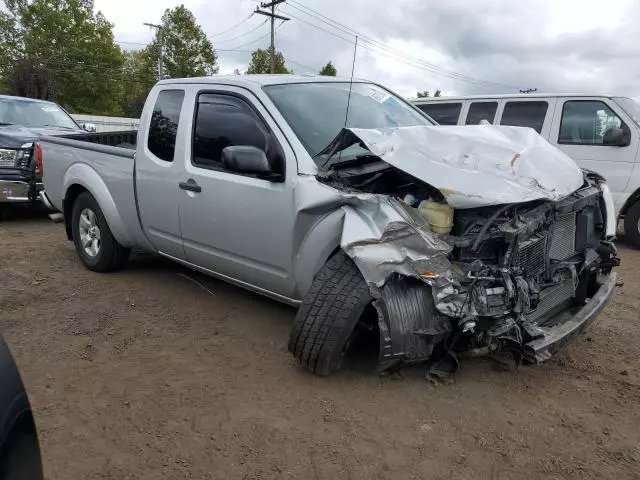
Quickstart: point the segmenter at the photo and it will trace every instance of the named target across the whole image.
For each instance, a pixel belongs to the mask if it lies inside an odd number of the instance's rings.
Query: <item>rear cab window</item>
[[[172,162],[174,158],[176,140],[180,114],[182,107],[185,94],[184,90],[172,89],[160,91],[156,100],[151,117],[147,141],[147,147],[151,153],[161,160],[168,162]]]
[[[530,101],[510,101],[505,104],[500,125],[527,127],[533,128],[541,135],[549,105],[547,101]]]
[[[457,125],[462,107],[462,102],[444,102],[438,101],[433,103],[423,104],[417,104],[416,106],[428,115],[440,125]]]

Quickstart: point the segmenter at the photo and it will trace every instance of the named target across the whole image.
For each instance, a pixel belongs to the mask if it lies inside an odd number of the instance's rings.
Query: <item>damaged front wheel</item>
[[[348,341],[357,323],[373,300],[368,287],[360,272],[350,257],[343,252],[339,252],[327,261],[317,274],[295,318],[289,342],[289,349],[305,368],[318,375],[327,376],[341,367]]]

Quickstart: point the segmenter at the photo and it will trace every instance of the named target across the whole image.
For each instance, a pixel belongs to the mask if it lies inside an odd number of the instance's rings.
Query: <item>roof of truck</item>
[[[497,94],[479,95],[457,96],[447,96],[419,98],[412,97],[408,100],[417,102],[448,101],[477,100],[490,99],[526,98],[539,98],[562,97],[603,97],[607,98],[620,97],[623,95],[614,95],[603,93],[545,93],[517,94]]]
[[[330,82],[349,82],[350,78],[315,75],[291,75],[285,74],[263,75],[264,74],[256,75],[251,74],[247,75],[217,75],[204,77],[178,78],[166,79],[159,82],[159,84],[199,83],[223,83],[227,85],[250,86],[259,86],[283,84]],[[369,82],[366,80],[353,78],[353,82]]]

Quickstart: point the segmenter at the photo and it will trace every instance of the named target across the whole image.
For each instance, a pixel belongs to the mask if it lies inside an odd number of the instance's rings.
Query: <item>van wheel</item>
[[[106,272],[121,268],[128,258],[129,249],[122,247],[112,235],[105,218],[95,198],[89,192],[83,192],[75,200],[72,210],[72,234],[76,250],[81,260],[88,269],[98,272]]]
[[[339,252],[327,261],[317,274],[296,315],[289,342],[289,350],[302,365],[312,372],[321,376],[326,376],[340,368],[355,326],[373,300],[368,287],[360,272],[350,257],[343,252]]]
[[[627,212],[625,219],[625,235],[630,244],[637,248],[640,248],[640,202],[636,202]]]

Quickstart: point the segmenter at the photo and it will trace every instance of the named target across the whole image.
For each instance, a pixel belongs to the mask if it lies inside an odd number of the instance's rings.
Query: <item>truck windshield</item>
[[[264,86],[265,91],[303,144],[311,156],[315,158],[335,138],[345,125],[345,119],[349,102],[348,118],[345,126],[355,128],[380,128],[435,125],[403,100],[378,86],[368,83],[353,83],[349,100],[349,82],[319,82],[315,83],[287,84]],[[357,155],[363,152],[361,148],[359,153],[351,148],[349,154]]]
[[[11,98],[0,98],[0,124],[9,125],[18,125],[30,127],[48,127],[78,130],[79,128],[72,118],[58,106],[52,103],[45,102],[34,100]]]
[[[614,101],[620,105],[627,114],[632,118],[636,125],[640,126],[640,104],[635,100],[631,98],[625,97],[614,97]]]

